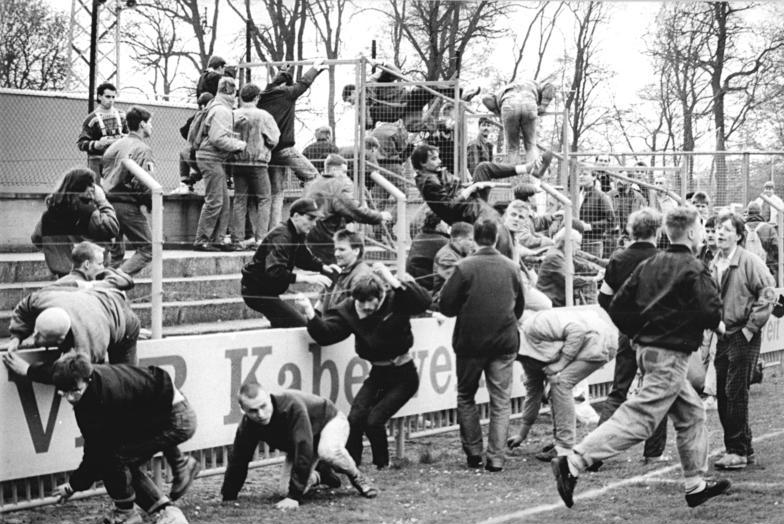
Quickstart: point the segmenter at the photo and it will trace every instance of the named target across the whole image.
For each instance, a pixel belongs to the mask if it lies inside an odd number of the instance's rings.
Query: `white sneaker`
[[[190,187],[186,184],[181,182],[179,186],[170,193],[171,195],[190,194],[192,191],[191,187]]]
[[[168,505],[158,513],[156,520],[156,524],[188,524],[188,521],[185,516],[179,508],[173,505]]]

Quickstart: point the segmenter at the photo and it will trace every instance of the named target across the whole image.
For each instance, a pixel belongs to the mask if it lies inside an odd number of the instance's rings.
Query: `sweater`
[[[151,191],[134,177],[132,173],[125,168],[121,161],[128,159],[132,160],[150,174],[154,174],[154,161],[151,147],[145,141],[138,132],[132,131],[125,137],[112,144],[105,152],[103,158],[104,165],[103,172],[104,177],[102,185],[110,202],[121,202],[147,206],[151,209]]]

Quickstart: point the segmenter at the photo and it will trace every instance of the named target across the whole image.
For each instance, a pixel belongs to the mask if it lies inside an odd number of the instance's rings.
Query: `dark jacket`
[[[100,479],[103,466],[116,449],[124,443],[152,435],[165,424],[171,412],[174,393],[174,388],[169,374],[160,368],[151,366],[146,368],[124,365],[96,365],[85,393],[74,407],[75,417],[84,440],[84,453],[82,461],[77,470],[70,475],[69,481],[75,491],[88,489],[93,482]]]
[[[196,92],[196,99],[204,92],[209,92],[214,96],[216,95],[219,82],[224,75],[214,70],[208,69],[202,72],[197,83]]]
[[[429,290],[433,290],[434,280],[434,260],[436,255],[441,248],[449,243],[449,237],[445,234],[440,233],[432,230],[424,230],[413,238],[406,262],[405,271],[413,276],[424,287]]]
[[[326,424],[339,413],[333,403],[324,398],[298,391],[290,390],[276,394],[270,394],[273,408],[273,413],[268,425],[261,425],[244,416],[239,424],[225,474],[221,492],[224,500],[235,500],[247,477],[248,464],[260,442],[267,443],[272,450],[276,449],[286,453],[294,460],[287,497],[300,501],[309,478],[311,467],[318,457],[317,450],[321,432]]]
[[[319,172],[323,172],[324,168],[324,161],[329,154],[334,154],[339,152],[338,148],[334,143],[329,140],[320,139],[306,146],[302,151],[303,156],[310,160],[313,165]]]
[[[331,345],[348,338],[351,334],[355,334],[355,349],[358,356],[371,362],[375,362],[392,359],[407,352],[413,344],[413,336],[410,323],[410,317],[424,312],[430,304],[431,300],[427,291],[415,282],[405,282],[400,288],[390,290],[376,312],[362,320],[357,315],[354,300],[344,300],[334,309],[328,311],[322,316],[317,315],[308,322],[307,329],[312,338],[320,345]]]
[[[440,310],[445,316],[457,316],[452,342],[456,355],[464,357],[482,357],[517,353],[519,346],[519,334],[517,323],[524,309],[524,297],[518,270],[514,263],[493,248],[485,246],[480,248],[472,255],[458,262],[454,272],[441,289]]]
[[[310,86],[320,72],[312,68],[303,74],[301,78],[292,85],[280,85],[268,84],[262,93],[258,103],[258,107],[267,111],[274,117],[280,131],[280,136],[277,146],[273,149],[273,153],[282,149],[293,146],[295,142],[294,130],[295,108],[295,102]]]
[[[657,247],[647,242],[634,242],[625,249],[616,250],[611,256],[605,271],[604,281],[614,292],[618,291],[640,262],[649,258],[657,253]],[[601,307],[606,310],[608,309],[612,296],[599,293],[598,300]]]
[[[294,267],[312,271],[323,271],[323,263],[314,256],[305,244],[305,237],[296,230],[290,218],[271,230],[263,240],[250,262],[243,267],[242,272],[241,285],[243,294],[277,296],[285,292],[291,283],[296,282],[296,275],[293,271]]]
[[[591,188],[590,190],[585,192],[583,201],[579,211],[579,218],[581,221],[591,225],[591,230],[583,233],[583,240],[597,240],[601,239],[604,232],[612,229],[615,225],[615,215],[610,198],[604,193],[595,188]]]
[[[564,252],[556,247],[551,247],[546,254],[539,268],[536,288],[547,296],[551,301],[553,307],[560,307],[566,305],[566,289],[565,275],[567,268],[567,264]],[[584,262],[578,256],[573,258],[574,271],[573,282],[573,287],[576,288],[582,287],[588,283],[588,279],[579,276],[578,274],[591,272],[594,270],[588,264]]]
[[[638,343],[688,353],[693,352],[702,344],[703,330],[716,328],[721,320],[721,301],[718,288],[704,264],[694,256],[690,248],[684,245],[675,244],[641,263],[616,293],[610,304],[609,313],[613,321],[621,331]]]

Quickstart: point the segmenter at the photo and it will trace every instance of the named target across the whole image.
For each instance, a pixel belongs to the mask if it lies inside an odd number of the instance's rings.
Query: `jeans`
[[[760,354],[761,336],[758,331],[748,342],[742,332],[738,332],[719,338],[716,345],[716,354],[714,363],[716,371],[716,393],[718,413],[724,433],[724,441],[727,452],[746,457],[753,454],[752,435],[748,419],[749,388],[752,374]]]
[[[156,431],[119,444],[104,463],[102,478],[107,492],[116,502],[135,501],[142,509],[149,513],[167,499],[157,486],[141,468],[157,452],[167,450],[167,459],[173,456],[177,445],[191,438],[196,431],[196,414],[186,400],[172,406],[171,413],[165,424]]]
[[[388,440],[386,428],[387,421],[418,391],[419,377],[414,363],[411,361],[401,366],[373,366],[368,377],[365,381],[354,399],[348,417],[350,431],[346,447],[357,465],[361,464],[363,445],[362,441],[363,433],[367,435],[370,442],[373,458],[373,464],[381,468],[389,464]]]
[[[643,383],[638,395],[625,401],[606,422],[599,426],[574,447],[574,452],[582,458],[585,467],[599,460],[608,459],[650,437],[661,422],[668,414],[671,419],[677,434],[677,446],[684,477],[690,479],[701,477],[707,472],[708,464],[707,434],[705,426],[705,413],[701,399],[686,378],[690,354],[651,346],[635,345],[638,365],[643,374]]]
[[[568,364],[561,372],[549,377],[545,374],[544,369],[548,364],[528,357],[522,357],[521,361],[525,374],[526,397],[523,410],[522,423],[531,427],[537,418],[546,382],[550,383],[550,399],[554,429],[555,445],[559,452],[572,449],[575,443],[576,425],[575,404],[572,390],[576,384],[601,367],[605,363],[600,361],[584,361],[576,360]]]
[[[483,445],[479,411],[475,402],[475,395],[478,389],[480,376],[484,373],[490,401],[490,419],[488,431],[487,463],[501,468],[504,464],[506,440],[511,412],[510,397],[510,390],[512,378],[512,368],[516,355],[512,354],[484,357],[462,357],[458,355],[456,360],[457,390],[457,411],[462,447],[467,456],[481,456]]]
[[[272,328],[297,327],[303,327],[307,325],[307,319],[297,308],[282,300],[277,296],[260,296],[249,288],[243,287],[241,291],[244,301],[248,307],[263,314],[269,321]]]
[[[537,144],[538,108],[535,103],[510,103],[504,102],[501,108],[501,119],[503,124],[506,149],[508,156],[507,161],[511,163],[520,163],[520,140],[522,139],[525,152],[525,163],[534,162],[538,156]]]
[[[140,330],[140,322],[135,313],[131,310],[130,306],[126,304],[124,311],[126,327],[125,330],[125,335],[121,340],[114,342],[110,342],[107,348],[107,353],[109,364],[123,364],[138,365],[137,348],[137,342]]]
[[[223,163],[218,160],[200,158],[197,151],[197,164],[203,175],[205,186],[204,203],[202,207],[197,226],[195,244],[221,244],[229,223],[230,214],[229,195],[227,185],[226,174]]]
[[[619,342],[618,351],[616,355],[612,389],[603,404],[603,408],[600,415],[599,426],[603,423],[626,401],[628,392],[637,373],[636,355],[627,336],[619,333]],[[656,429],[652,436],[645,441],[643,457],[658,457],[662,455],[666,446],[667,428],[666,416]]]
[[[292,146],[290,146],[273,152],[269,164],[269,173],[271,185],[271,207],[269,223],[270,227],[275,227],[282,219],[282,213],[286,175],[286,167],[291,168],[299,180],[303,182],[308,182],[318,176],[318,172],[309,160]]]
[[[475,182],[492,180],[511,177],[518,175],[513,164],[486,162],[481,162],[476,167],[473,174],[473,178]]]
[[[110,257],[110,263],[112,267],[117,267],[132,276],[138,273],[152,261],[152,235],[150,226],[139,205],[125,202],[112,202],[120,225],[120,229],[115,241],[108,249]],[[127,238],[135,250],[134,256],[123,262],[125,254],[125,242],[123,237]]]
[[[269,224],[271,204],[270,193],[270,180],[266,166],[254,165],[236,165],[233,172],[234,176],[234,196],[232,218],[230,229],[232,241],[236,243],[245,239],[245,233],[246,215],[249,215],[255,240],[260,241],[266,234],[269,229]]]

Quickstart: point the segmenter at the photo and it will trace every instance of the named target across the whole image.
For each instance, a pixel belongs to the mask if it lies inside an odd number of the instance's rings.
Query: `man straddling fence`
[[[306,319],[296,308],[279,298],[293,282],[304,282],[329,287],[332,282],[331,278],[327,276],[340,271],[340,268],[328,266],[314,256],[305,244],[305,238],[321,214],[316,202],[308,198],[301,198],[292,203],[290,210],[290,218],[270,231],[259,246],[250,262],[242,268],[241,290],[244,301],[251,308],[265,315],[273,327],[301,327],[306,325]],[[322,274],[310,275],[292,272],[295,267],[311,271],[317,271]]]
[[[523,312],[525,302],[518,267],[495,249],[499,226],[494,219],[480,219],[474,225],[474,239],[478,248],[474,254],[458,262],[453,273],[441,289],[440,310],[445,316],[457,316],[452,342],[456,357],[457,395],[457,411],[462,445],[467,458],[467,465],[472,468],[481,467],[483,449],[479,410],[475,402],[480,376],[484,373],[490,400],[490,418],[485,469],[491,472],[501,471],[504,465],[506,440],[510,414],[510,390],[512,378],[512,367],[519,348],[519,334],[517,322]]]
[[[373,264],[373,274],[362,277],[352,287],[350,300],[344,300],[335,308],[318,316],[308,298],[301,296],[296,300],[308,319],[307,331],[319,345],[332,345],[354,334],[356,354],[372,363],[369,375],[354,398],[348,417],[350,427],[347,448],[356,464],[362,464],[363,434],[370,441],[374,465],[381,470],[389,465],[387,422],[418,391],[419,377],[410,350],[414,341],[410,321],[412,316],[424,313],[431,301],[428,291],[416,283],[410,275],[404,273],[395,277],[381,261]]]
[[[172,504],[172,500],[184,495],[184,489],[167,497],[147,474],[145,464],[157,453],[166,449],[177,449],[177,445],[191,438],[196,430],[196,415],[185,397],[175,387],[169,374],[160,368],[152,366],[145,368],[127,365],[93,365],[87,356],[77,353],[68,355],[55,362],[53,369],[53,384],[73,407],[76,420],[84,440],[84,453],[79,467],[69,475],[69,481],[55,488],[55,494],[62,503],[78,491],[89,489],[95,481],[102,481],[107,493],[114,502],[114,507],[101,522],[111,524],[142,524],[142,517],[133,504],[140,506],[147,514],[155,517],[158,523],[187,524],[187,520],[181,510]],[[185,470],[189,462],[181,453],[172,468]],[[196,475],[188,478],[186,490]]]
[[[248,465],[261,441],[270,447],[286,453],[286,462],[281,479],[281,486],[287,485],[287,496],[276,504],[276,508],[283,510],[298,508],[303,498],[313,486],[323,483],[335,488],[340,486],[340,480],[332,470],[345,474],[360,494],[367,498],[374,498],[379,493],[367,477],[361,473],[345,447],[349,431],[349,425],[345,415],[338,410],[330,400],[315,395],[293,390],[270,394],[253,382],[242,385],[238,395],[238,401],[244,415],[239,424],[224,476],[221,492],[224,501],[235,501],[247,477]]]
[[[152,133],[151,113],[143,107],[133,105],[126,114],[129,134],[112,144],[104,154],[104,179],[103,184],[107,198],[115,209],[120,227],[120,231],[109,249],[111,266],[117,267],[132,276],[138,273],[152,261],[152,234],[150,226],[140,206],[144,206],[151,211],[152,207],[151,190],[139,181],[123,164],[123,160],[132,160],[152,176],[155,166],[152,150],[148,143]],[[126,261],[123,260],[125,255],[125,238],[135,249],[134,255]]]
[[[701,243],[703,234],[696,210],[689,207],[675,209],[666,215],[666,230],[671,242],[670,248],[642,262],[616,293],[610,305],[609,315],[621,331],[632,334],[643,383],[638,395],[624,402],[609,419],[585,437],[568,455],[554,458],[551,463],[559,494],[567,507],[573,507],[573,495],[579,474],[597,461],[608,459],[650,437],[659,423],[669,414],[677,433],[678,450],[683,471],[687,506],[694,507],[726,491],[731,486],[727,479],[709,480],[704,479],[708,466],[708,447],[703,402],[686,378],[690,354],[700,347],[705,329],[723,330],[719,292],[706,268],[694,255]]]
[[[105,151],[113,142],[121,138],[128,130],[124,112],[120,111],[114,106],[117,93],[117,88],[109,82],[104,82],[97,87],[97,97],[98,105],[93,112],[88,114],[82,125],[82,129],[77,141],[78,149],[87,153],[88,157],[87,165],[96,175],[95,183],[98,183],[102,174],[103,163],[102,158]]]

